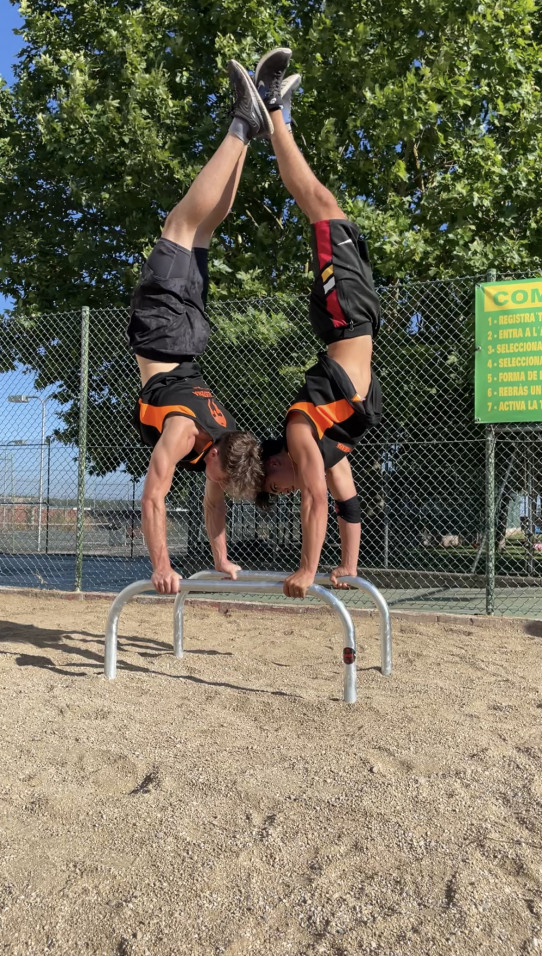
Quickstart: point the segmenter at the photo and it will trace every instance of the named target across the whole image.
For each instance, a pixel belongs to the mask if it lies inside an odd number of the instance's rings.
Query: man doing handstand
[[[235,579],[239,567],[227,558],[224,491],[236,497],[254,499],[263,479],[260,445],[252,435],[237,431],[233,416],[218,402],[203,379],[195,357],[205,350],[210,330],[205,311],[208,285],[207,258],[212,234],[230,210],[235,197],[250,139],[271,134],[273,125],[246,71],[233,60],[227,65],[235,96],[233,119],[227,135],[180,202],[167,217],[162,234],[143,267],[141,278],[132,296],[128,337],[140,370],[142,386],[134,414],[134,423],[143,442],[153,448],[142,497],[142,525],[153,568],[152,583],[159,593],[177,593],[179,575],[172,569],[167,546],[165,497],[169,491],[176,468],[206,471],[204,505],[205,521],[216,569]]]
[[[283,78],[291,56],[289,49],[277,49],[264,56],[256,68],[255,85],[273,120],[272,144],[282,181],[311,224],[314,280],[310,299],[309,318],[314,330],[328,348],[319,355],[317,363],[305,373],[305,384],[288,409],[282,439],[265,441],[262,447],[266,477],[256,503],[265,508],[271,495],[301,490],[302,555],[299,569],[285,581],[284,592],[291,597],[304,597],[317,571],[327,526],[327,489],[335,499],[341,540],[341,565],[331,573],[332,584],[339,585],[340,576],[356,575],[361,533],[359,501],[347,456],[368,428],[381,421],[381,395],[379,383],[371,369],[372,341],[379,329],[380,315],[367,248],[356,225],[347,219],[331,192],[318,181],[296,145],[290,129],[289,95],[284,103],[283,91],[293,85]]]

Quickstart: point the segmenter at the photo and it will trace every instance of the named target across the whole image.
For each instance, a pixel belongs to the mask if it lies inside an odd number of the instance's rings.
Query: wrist
[[[312,565],[307,562],[302,560],[300,563],[300,567],[299,570],[315,576],[318,570],[318,563]]]
[[[153,563],[153,572],[160,574],[167,574],[173,571],[170,561],[167,562],[163,562]]]
[[[229,560],[228,557],[227,552],[223,551],[218,551],[213,548],[212,550],[214,563],[217,564],[226,562]]]
[[[357,569],[357,561],[351,557],[347,556],[341,556],[340,565],[345,568],[352,569]]]

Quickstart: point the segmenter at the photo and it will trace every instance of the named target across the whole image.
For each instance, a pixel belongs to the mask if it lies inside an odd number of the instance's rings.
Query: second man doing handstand
[[[360,543],[360,508],[348,457],[366,430],[381,420],[381,395],[379,383],[371,369],[372,343],[379,329],[379,303],[374,288],[367,247],[355,223],[349,221],[330,191],[317,180],[298,148],[290,131],[289,96],[285,103],[284,90],[291,88],[292,79],[283,79],[292,51],[281,47],[264,56],[256,69],[255,84],[273,120],[274,132],[270,137],[283,183],[311,224],[314,280],[309,304],[309,319],[314,330],[328,348],[305,374],[305,384],[287,410],[282,438],[263,442],[266,477],[258,503],[265,507],[269,495],[301,490],[302,551],[299,569],[285,580],[284,592],[291,597],[304,597],[316,574],[327,527],[328,508],[327,497],[328,488],[335,500],[341,540],[341,565],[331,573],[331,582],[341,587],[340,576],[356,575]]]

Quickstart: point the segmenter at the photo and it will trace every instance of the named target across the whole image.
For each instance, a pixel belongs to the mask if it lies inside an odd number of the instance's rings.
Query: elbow
[[[328,503],[327,489],[306,489],[302,496],[304,502],[311,510],[318,511],[325,511],[327,515]]]
[[[205,514],[221,514],[226,512],[226,503],[223,494],[218,498],[212,498],[206,490],[204,495],[203,504]]]
[[[205,516],[209,516],[215,513],[217,509],[215,503],[212,501],[205,494],[203,501],[203,508]]]
[[[144,493],[141,500],[141,513],[143,519],[151,515],[160,505],[164,503],[164,497],[156,494]]]

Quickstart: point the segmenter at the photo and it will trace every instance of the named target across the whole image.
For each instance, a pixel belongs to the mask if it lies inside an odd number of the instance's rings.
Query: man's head
[[[249,433],[236,431],[229,433],[214,443],[206,456],[206,477],[210,480],[216,482],[232,497],[248,500],[254,500],[264,480],[264,474],[260,443]]]
[[[274,495],[291,493],[299,487],[295,466],[284,445],[283,440],[269,439],[262,442],[262,456],[265,475],[261,490],[256,499],[256,505],[262,510],[270,510]]]

